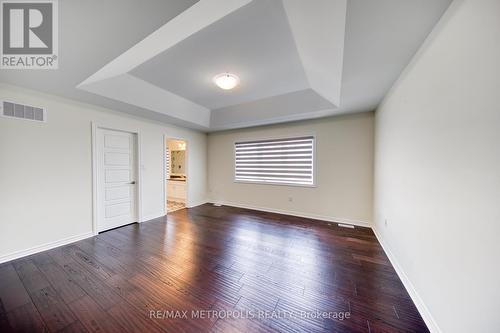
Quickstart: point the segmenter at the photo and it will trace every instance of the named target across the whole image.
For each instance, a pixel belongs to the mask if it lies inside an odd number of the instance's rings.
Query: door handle
[[[134,181],[130,182],[129,184],[133,185],[137,183]]]

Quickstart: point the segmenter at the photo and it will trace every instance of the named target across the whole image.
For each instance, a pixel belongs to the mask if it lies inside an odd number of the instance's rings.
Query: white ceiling
[[[271,0],[259,0],[250,3],[232,14],[226,16],[132,70],[130,74],[210,109],[216,109],[309,88],[307,80],[290,31],[286,15],[281,1]],[[224,72],[236,73],[241,81],[241,85],[231,91],[222,90],[213,84],[212,80],[215,75]]]
[[[317,0],[313,1],[293,0],[178,0],[141,2],[133,0],[86,1],[66,0],[60,4],[60,66],[58,70],[34,71],[0,70],[0,81],[23,86],[155,120],[207,131],[244,127],[320,117],[337,114],[368,111],[375,109],[452,0],[428,0],[412,1],[390,0]],[[233,91],[220,91],[211,81],[213,75],[230,70],[241,77],[241,85]]]
[[[78,84],[102,67],[108,62],[115,58],[194,4],[198,0],[148,0],[146,7],[143,1],[131,0],[65,0],[59,2],[59,48],[60,54],[58,70],[26,70],[0,69],[0,82],[16,85],[107,108],[113,110],[151,119],[155,121],[167,122],[183,126],[195,127],[192,123],[167,115],[99,95],[87,92],[77,88]]]

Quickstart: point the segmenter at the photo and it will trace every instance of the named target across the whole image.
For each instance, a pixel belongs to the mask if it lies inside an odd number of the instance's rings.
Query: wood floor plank
[[[67,255],[74,259],[74,261],[80,264],[84,268],[97,276],[102,279],[106,279],[114,275],[116,273],[87,252],[84,251],[76,244],[73,246],[67,246],[62,249],[66,251]]]
[[[158,332],[168,332],[167,327],[161,325],[157,322],[148,318],[148,312],[143,310],[144,311],[139,311],[126,302],[121,302],[108,310],[107,313],[111,315],[118,322],[124,327],[127,332],[135,332],[140,333],[145,332],[149,332],[153,333]],[[169,329],[175,329],[174,325],[170,325]]]
[[[19,307],[7,313],[8,323],[9,321],[10,329],[14,332],[24,332],[28,333],[37,332],[49,332],[38,312],[34,305],[31,303],[27,304]]]
[[[42,272],[61,298],[67,303],[71,302],[86,295],[85,291],[56,263],[46,254],[40,254],[40,256],[35,257],[33,260],[41,272]],[[41,257],[40,261],[37,259]]]
[[[90,296],[85,296],[69,304],[69,306],[72,311],[77,317],[80,323],[90,332],[120,332],[125,331],[125,328],[121,325],[113,318],[106,313],[96,302],[94,302]]]
[[[76,263],[66,263],[63,268],[65,271],[71,278],[74,281],[96,302],[103,308],[105,309],[109,308],[117,303],[121,300],[119,296],[101,280],[86,271],[80,266]]]
[[[83,326],[83,324],[78,320],[76,321],[68,326],[67,326],[59,331],[57,332],[60,333],[86,333],[90,332]]]
[[[0,298],[0,332],[7,332],[12,330],[12,329],[8,321],[7,314],[3,305]]]
[[[76,319],[72,313],[57,292],[51,285],[47,278],[39,269],[34,262],[34,260],[28,259],[22,259],[12,263],[18,274],[31,299],[47,328],[50,332],[55,332],[73,323]]]
[[[8,312],[23,305],[30,304],[31,300],[25,288],[12,264],[8,263],[0,266],[0,302],[1,302],[3,311]]]
[[[50,286],[49,286],[34,292],[30,293],[32,299],[46,326],[50,331],[54,332],[58,331],[75,322],[76,318],[66,304],[54,289]]]
[[[50,284],[42,273],[31,260],[25,259],[27,260],[22,260],[14,261],[13,264],[20,278],[28,293],[36,291],[46,287],[50,285]]]

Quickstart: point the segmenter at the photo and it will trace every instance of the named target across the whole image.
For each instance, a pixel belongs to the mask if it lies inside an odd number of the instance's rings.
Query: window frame
[[[317,160],[316,152],[317,138],[316,134],[312,133],[295,133],[297,134],[283,136],[269,137],[259,137],[261,138],[249,137],[241,138],[233,141],[233,183],[248,184],[260,185],[283,186],[298,187],[313,188],[317,188],[317,167],[316,158]],[[264,181],[258,181],[238,180],[236,177],[236,143],[244,143],[253,141],[280,140],[293,139],[302,137],[312,137],[313,141],[312,154],[312,184],[299,184],[282,182]]]

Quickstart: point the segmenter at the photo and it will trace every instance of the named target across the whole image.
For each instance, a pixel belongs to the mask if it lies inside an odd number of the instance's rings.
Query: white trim
[[[187,208],[191,208],[196,207],[207,203],[210,201],[205,200],[201,200],[197,202],[193,202],[186,205]]]
[[[145,222],[162,217],[166,216],[166,214],[162,211],[163,212],[159,212],[152,214],[150,214],[143,216],[142,220],[139,222]]]
[[[97,183],[97,149],[96,142],[97,130],[97,126],[93,121],[91,124],[91,142],[92,164],[92,229],[93,235],[98,235],[97,226],[97,192],[98,188]]]
[[[351,224],[357,226],[371,228],[371,223],[367,221],[354,220],[342,218],[332,217],[323,215],[307,213],[294,211],[282,210],[265,207],[249,205],[226,201],[216,201],[213,203],[222,205],[261,211],[280,214],[293,216],[306,218],[318,220],[321,222],[331,222],[347,224]]]
[[[136,186],[136,198],[135,198],[137,221],[139,223],[143,221],[142,214],[142,162],[141,135],[139,130],[135,128],[130,128],[116,127],[112,125],[107,125],[102,123],[92,122],[91,125],[91,139],[92,161],[92,229],[93,235],[98,235],[97,220],[97,195],[98,191],[97,176],[97,148],[96,141],[97,129],[106,129],[131,133],[136,135],[136,171],[137,175]]]
[[[137,159],[136,164],[136,174],[137,178],[136,187],[136,202],[137,222],[141,223],[143,221],[142,212],[142,186],[143,182],[142,171],[142,146],[141,142],[142,142],[140,133],[137,129],[135,132],[130,132],[136,134],[136,155]]]
[[[167,215],[166,210],[166,208],[164,208],[164,211],[166,212],[158,212],[154,214],[149,214],[143,217],[141,222],[145,222],[162,217],[164,217]],[[186,205],[186,208],[192,208],[201,205],[205,204],[209,201],[204,200],[206,201],[201,201],[193,204],[191,205]]]
[[[417,309],[427,326],[430,332],[436,333],[440,333],[442,332],[434,318],[422,299],[411,281],[404,271],[402,267],[388,245],[384,241],[380,234],[376,230],[375,226],[372,226],[372,229],[377,239],[390,261],[397,274],[411,298]]]
[[[163,164],[162,172],[163,182],[162,180],[163,186],[163,201],[162,199],[163,208],[162,208],[164,217],[166,214],[167,216],[167,192],[166,185],[167,187],[167,182],[166,175],[167,177],[166,170],[166,152],[168,147],[167,144],[167,136],[165,133],[163,136],[163,157],[162,166]]]
[[[336,224],[340,227],[347,228],[349,228],[354,229],[354,225],[341,223]]]
[[[65,238],[57,241],[47,243],[33,247],[23,250],[12,252],[12,253],[0,256],[0,263],[2,263],[17,259],[23,257],[41,252],[65,245],[85,239],[94,236],[93,232],[88,232],[83,234],[82,234]]]
[[[188,140],[184,138],[174,137],[169,136],[168,134],[164,134],[163,137],[163,174],[163,196],[164,214],[162,215],[167,215],[167,207],[166,209],[168,196],[167,190],[166,167],[165,163],[166,159],[166,150],[168,147],[167,140],[173,140],[184,141],[186,145],[185,152],[185,165],[186,173],[185,171],[186,179],[185,183],[186,185],[186,196],[185,201],[186,207],[195,207],[189,203],[189,154],[190,144]]]

